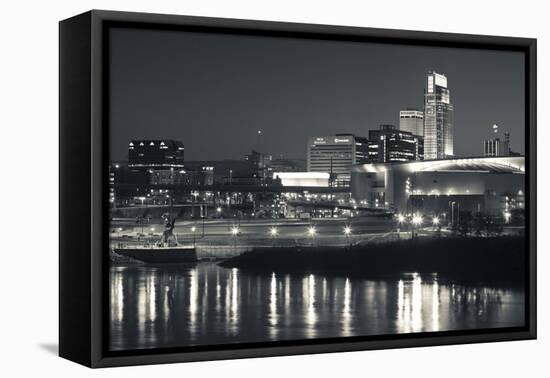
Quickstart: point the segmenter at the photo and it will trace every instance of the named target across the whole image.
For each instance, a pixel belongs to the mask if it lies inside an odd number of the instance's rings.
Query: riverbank
[[[422,238],[415,240],[406,240],[390,242],[382,244],[360,245],[349,247],[286,247],[256,248],[250,252],[223,261],[220,265],[226,268],[238,268],[244,271],[263,273],[291,273],[337,275],[367,277],[372,277],[415,272],[422,274],[436,273],[440,276],[453,280],[471,280],[487,282],[502,282],[514,284],[524,283],[526,257],[525,238],[518,236],[501,236],[499,237],[468,237]]]

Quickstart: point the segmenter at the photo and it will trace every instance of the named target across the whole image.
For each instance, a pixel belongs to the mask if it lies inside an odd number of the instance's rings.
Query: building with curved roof
[[[438,213],[447,211],[450,206],[459,208],[464,211],[495,213],[524,207],[525,175],[525,160],[522,155],[512,157],[482,157],[419,161],[384,164],[371,164],[355,165],[352,170],[351,188],[353,198],[374,207],[394,208],[401,212],[420,211]]]

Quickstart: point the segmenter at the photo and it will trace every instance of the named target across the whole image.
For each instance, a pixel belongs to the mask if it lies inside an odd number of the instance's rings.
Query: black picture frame
[[[536,338],[536,63],[536,39],[363,28],[151,14],[93,10],[60,22],[59,83],[59,157],[60,161],[59,288],[59,356],[90,367],[102,367],[287,355],[395,348],[532,339]],[[108,303],[106,258],[103,252],[107,244],[108,180],[108,110],[109,81],[106,56],[108,30],[113,24],[138,28],[199,31],[299,38],[319,38],[340,41],[360,41],[515,51],[524,52],[525,60],[526,187],[527,269],[528,284],[526,288],[526,326],[520,328],[441,332],[261,343],[227,346],[195,347],[110,353],[106,348]]]

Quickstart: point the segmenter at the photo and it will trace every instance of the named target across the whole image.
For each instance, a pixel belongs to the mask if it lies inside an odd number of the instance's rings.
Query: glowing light
[[[351,227],[350,226],[346,226],[344,229],[344,234],[347,236],[351,235],[352,231]]]
[[[235,226],[231,228],[231,233],[233,236],[237,236],[239,233],[240,232],[238,227],[236,226]]]
[[[511,217],[511,213],[507,211],[504,212],[505,221],[508,223],[510,221]]]
[[[192,229],[191,230],[193,233],[196,232],[196,227],[194,226],[190,228]]]
[[[222,209],[221,207],[217,207],[216,211],[219,213],[223,210]]]
[[[270,301],[269,299],[270,305],[269,307],[270,311],[269,318],[271,326],[276,326],[278,324],[277,303],[277,281],[275,273],[272,274],[270,285]],[[278,330],[276,327],[272,327],[271,331],[272,337],[276,336]]]
[[[278,229],[276,227],[272,227],[270,230],[270,234],[273,238],[274,237],[278,235]]]
[[[413,216],[412,221],[414,225],[418,225],[422,224],[422,216],[418,214],[417,214]]]
[[[433,217],[432,221],[433,225],[439,225],[440,221],[440,219],[436,216],[434,217]]]
[[[330,174],[326,172],[273,172],[273,179],[280,179],[282,186],[296,186],[319,187],[329,187],[329,178]]]
[[[404,223],[405,221],[405,216],[401,214],[400,213],[397,217],[398,222],[400,223]]]
[[[315,227],[314,226],[310,226],[308,229],[308,234],[310,237],[314,237],[315,236],[317,231]]]

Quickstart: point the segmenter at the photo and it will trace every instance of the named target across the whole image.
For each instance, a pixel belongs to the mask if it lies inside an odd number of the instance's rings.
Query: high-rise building
[[[128,167],[140,169],[168,169],[173,168],[175,169],[184,167],[184,147],[182,142],[174,140],[134,140],[129,143],[128,150]]]
[[[447,76],[431,71],[427,75],[426,82],[424,108],[424,137],[425,159],[428,160],[448,158],[454,156],[453,141],[453,107],[450,100],[450,91],[447,85]]]
[[[484,142],[483,153],[484,156],[489,157],[508,156],[512,155],[510,147],[510,135],[507,131],[504,134],[504,140],[502,140],[498,137],[490,139],[486,139]]]
[[[331,136],[310,137],[307,148],[307,168],[308,172],[326,172],[332,174],[331,179],[335,185],[348,185],[350,180],[350,172],[352,164],[362,164],[368,162],[369,151],[367,138],[363,137],[359,137],[352,134],[338,134]]]
[[[424,136],[424,114],[422,111],[411,109],[410,109],[400,111],[399,126],[399,130],[411,133],[411,134],[419,136]]]
[[[267,178],[271,176],[271,166],[272,156],[258,151],[252,150],[251,154],[245,154],[245,160],[249,162],[252,165],[253,173],[256,177],[261,178],[264,183]]]
[[[504,141],[497,138],[489,139],[484,141],[484,153],[483,155],[487,157],[508,156],[510,155],[510,151],[509,144]]]
[[[395,125],[382,124],[378,130],[369,130],[369,162],[374,163],[395,162],[417,160],[423,160],[424,151],[423,138],[410,132],[397,129]]]

